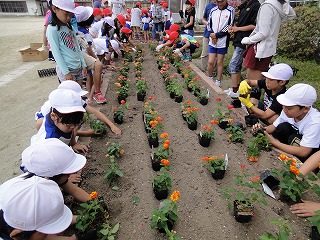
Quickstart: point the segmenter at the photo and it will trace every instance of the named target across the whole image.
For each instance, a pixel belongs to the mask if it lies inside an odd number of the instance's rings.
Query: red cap
[[[142,13],[148,13],[150,11],[147,9],[142,9]]]
[[[122,14],[118,14],[117,17],[118,20],[122,26],[125,26],[126,22],[125,18]]]
[[[162,1],[161,0],[160,5],[164,5],[162,4],[166,3],[166,1]]]
[[[177,24],[172,24],[169,29],[171,32],[176,31],[180,30],[179,29],[179,25]]]
[[[106,16],[111,16],[112,15],[112,11],[108,8],[105,8],[102,12],[103,15]]]
[[[76,8],[76,7],[80,6],[78,3],[74,3],[74,7]]]
[[[121,33],[122,32],[126,34],[130,34],[132,31],[132,30],[126,27],[124,27],[121,29]]]
[[[140,7],[141,7],[141,3],[139,2],[137,2],[136,5]]]
[[[186,3],[186,5],[189,1],[193,7],[195,4],[195,0],[187,0]]]
[[[164,2],[162,5],[162,7],[168,7],[168,3]]]
[[[179,33],[174,31],[175,32],[171,32],[169,36],[170,45],[171,44],[172,44],[174,40],[178,38],[179,37]]]
[[[170,35],[171,31],[169,30],[165,30],[165,33],[168,35]]]
[[[93,11],[93,15],[95,16],[102,15],[102,12],[100,8],[94,8]]]

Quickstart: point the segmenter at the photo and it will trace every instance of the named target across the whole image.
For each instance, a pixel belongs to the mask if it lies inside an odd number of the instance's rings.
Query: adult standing
[[[152,12],[152,16],[151,17],[153,22],[152,33],[152,39],[154,40],[156,39],[156,35],[157,31],[158,33],[162,32],[163,27],[162,16],[162,8],[160,4],[159,5],[158,0],[152,0],[152,3],[153,5],[151,9]]]
[[[241,69],[243,61],[242,55],[246,48],[246,45],[241,44],[241,40],[245,37],[247,37],[251,34],[255,27],[257,15],[260,7],[260,4],[258,0],[247,0],[241,4],[238,8],[240,12],[238,20],[235,25],[229,28],[229,32],[234,34],[234,41],[233,39],[234,50],[232,58],[229,64],[229,71],[231,75],[231,89],[226,93],[230,96],[235,98],[239,97],[238,88],[240,82],[241,76]]]
[[[267,71],[273,55],[276,53],[277,42],[279,34],[281,24],[282,24],[296,17],[296,15],[293,9],[289,4],[288,0],[267,0],[261,4],[261,6],[258,12],[256,26],[250,36],[242,39],[241,43],[248,45],[246,55],[244,61],[244,65],[247,69],[247,79],[258,80],[262,78],[262,73]]]
[[[201,67],[203,71],[207,71],[208,59],[208,52],[209,38],[210,34],[206,26],[204,30],[202,49],[201,57]],[[205,8],[202,20],[202,22],[205,25],[209,24],[208,23],[208,18],[212,8],[216,6],[216,0],[213,0],[213,1],[207,4]]]
[[[131,12],[131,26],[133,30],[134,38],[135,40],[139,40],[140,38],[140,34],[141,16],[141,3],[139,2],[138,1],[132,9]]]
[[[114,18],[119,14],[125,15],[125,0],[111,0],[111,5],[112,9],[113,17]]]

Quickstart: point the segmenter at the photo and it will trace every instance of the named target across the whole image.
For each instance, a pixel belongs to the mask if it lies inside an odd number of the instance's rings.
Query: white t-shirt
[[[92,24],[89,30],[90,33],[93,38],[95,38],[96,35],[97,37],[99,33],[99,29],[100,31],[103,25],[104,21],[102,18],[101,20]]]
[[[273,124],[276,128],[280,123],[287,122],[296,127],[301,135],[302,135],[302,139],[300,143],[300,146],[302,146],[310,148],[319,148],[320,144],[320,112],[316,109],[311,107],[308,113],[307,114],[301,121],[297,122],[292,118],[288,118],[284,112],[283,110],[280,115],[275,121]]]
[[[124,5],[125,7],[125,0],[111,0],[111,2],[110,2],[112,6],[112,13],[115,15],[120,14],[124,14],[125,12]]]

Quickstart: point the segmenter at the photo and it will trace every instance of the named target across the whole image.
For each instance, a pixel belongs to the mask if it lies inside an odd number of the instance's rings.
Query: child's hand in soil
[[[261,128],[264,132],[266,128],[267,127],[262,126],[262,124],[260,124],[259,122],[257,123],[252,126],[252,130],[253,132],[260,131]]]
[[[82,153],[86,153],[88,152],[88,148],[87,146],[82,144],[76,143],[76,144],[72,146],[73,150],[77,153],[84,152]]]
[[[302,200],[304,201],[301,203],[295,204],[290,207],[291,212],[295,214],[300,217],[305,217],[316,216],[315,211],[320,210],[320,203],[316,202],[306,201]]]
[[[121,135],[122,133],[121,129],[114,125],[115,126],[112,126],[110,127],[113,133],[118,134],[116,135]]]
[[[81,176],[78,174],[71,174],[68,179],[68,181],[70,181],[72,183],[80,183],[82,179],[81,180]]]

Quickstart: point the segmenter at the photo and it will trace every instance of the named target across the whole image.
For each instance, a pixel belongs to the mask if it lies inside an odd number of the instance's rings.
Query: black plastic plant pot
[[[193,95],[197,97],[198,97],[200,93],[200,89],[196,89],[193,91]]]
[[[211,171],[211,174],[213,178],[213,179],[218,180],[223,179],[225,174],[226,170],[215,170],[215,171],[213,174]]]
[[[187,90],[190,92],[192,92],[192,88],[191,87],[187,87]]]
[[[171,232],[173,228],[173,224],[169,219],[167,222],[168,230]],[[161,233],[165,233],[165,230],[163,228],[159,227],[158,228],[159,232]]]
[[[175,93],[173,92],[168,93],[170,94],[170,98],[174,99],[175,97]]]
[[[260,175],[260,179],[272,190],[274,190],[278,188],[279,187],[279,183],[280,183],[278,179],[277,179],[271,175],[270,170],[267,169],[267,170],[261,173]]]
[[[241,101],[238,99],[233,99],[235,100],[231,101],[231,105],[235,106],[233,107],[236,108],[241,108]]]
[[[121,104],[122,99],[123,100],[127,101],[126,100],[127,97],[123,96],[118,96],[117,99],[118,99],[118,103]]]
[[[160,70],[162,67],[162,65],[158,64],[158,69]]]
[[[150,137],[152,136],[148,136],[148,140],[150,148],[153,148],[151,147],[155,148],[159,146],[158,136],[155,138]]]
[[[139,101],[143,101],[144,102],[146,94],[137,93],[137,100]]]
[[[118,124],[122,124],[123,122],[123,118],[118,116],[114,116],[114,122]]]
[[[183,98],[182,94],[181,96],[176,96],[174,97],[175,101],[175,102],[180,103],[182,102]]]
[[[189,129],[192,130],[196,130],[197,128],[197,124],[198,124],[195,120],[195,122],[188,123],[187,121],[187,124]]]
[[[182,116],[182,117],[184,121],[187,121],[186,117],[183,113]]]
[[[235,127],[239,127],[240,129],[244,130],[244,125],[240,122],[234,122],[232,125]]]
[[[209,147],[211,140],[211,138],[207,138],[203,136],[200,136],[200,134],[198,135],[199,143],[202,147]]]
[[[152,169],[155,171],[160,171],[161,167],[160,161],[156,161],[152,159],[151,158]]]
[[[75,234],[78,240],[89,240],[96,239],[98,238],[97,233],[97,231],[95,230],[90,230],[89,232],[85,233],[80,233],[76,232]]]
[[[320,236],[316,226],[312,226],[311,228],[310,239],[313,240],[320,240]]]
[[[181,74],[181,70],[179,69],[177,69],[177,73],[180,74]]]
[[[160,190],[160,191],[154,188],[153,190],[156,198],[158,200],[162,200],[167,198],[168,196],[168,190]]]
[[[244,202],[240,202],[236,200],[234,202],[234,216],[237,222],[243,223],[247,223],[247,222],[251,221],[253,214],[253,207],[252,205],[244,204]]]
[[[218,126],[222,129],[226,129],[227,128],[229,124],[228,120],[223,120],[219,121],[219,122]]]
[[[258,122],[258,117],[252,114],[248,114],[250,115],[245,116],[245,122],[248,127],[251,127]]]
[[[205,105],[209,104],[208,103],[208,98],[203,98],[201,99],[200,100],[200,104]]]

